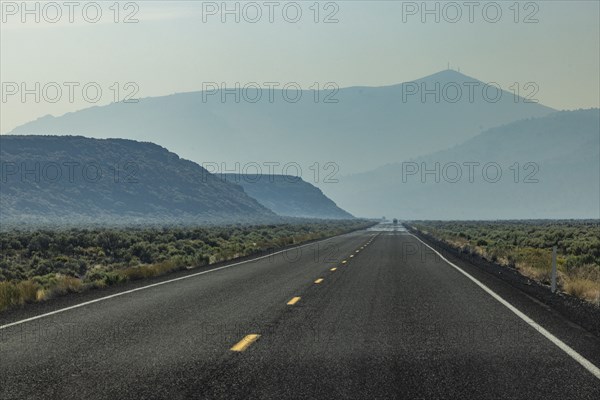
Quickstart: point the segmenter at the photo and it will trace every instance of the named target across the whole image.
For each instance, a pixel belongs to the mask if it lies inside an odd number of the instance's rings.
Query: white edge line
[[[412,236],[428,247],[447,263],[468,278],[495,299],[515,314],[525,322],[536,330],[581,365],[598,379],[600,379],[600,369],[569,346],[544,328],[522,312],[516,308],[493,291],[484,284],[451,262],[441,254],[415,235],[411,233],[408,233]]]
[[[296,249],[320,243],[347,235],[354,232],[351,232],[339,235],[313,242],[302,245],[281,250],[277,252],[235,263],[196,273],[189,275],[160,282],[125,291],[103,297],[85,302],[32,317],[0,326],[0,330],[57,314],[74,309],[113,298],[150,288],[178,281],[217,271],[239,265],[259,260],[279,254],[292,249]]]

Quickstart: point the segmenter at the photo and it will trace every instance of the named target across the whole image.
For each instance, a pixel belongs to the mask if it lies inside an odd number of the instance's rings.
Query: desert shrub
[[[18,289],[16,285],[11,282],[0,282],[0,311],[13,306],[20,304],[20,294]]]
[[[83,285],[82,281],[78,278],[73,277],[60,274],[56,274],[56,275],[51,281],[48,288],[48,294],[50,297],[58,295],[62,295],[73,292],[79,292],[83,290]]]
[[[260,226],[238,225],[203,227],[127,228],[114,228],[0,231],[0,310],[35,300],[39,301],[67,293],[76,292],[92,287],[102,287],[117,284],[129,280],[156,276],[187,267],[195,267],[230,259],[309,240],[322,238],[369,226],[374,224],[360,220],[346,221],[304,221]]]
[[[40,285],[35,282],[30,280],[26,280],[18,283],[16,285],[18,289],[20,298],[19,304],[34,302],[37,300],[37,293],[39,289],[41,289]]]

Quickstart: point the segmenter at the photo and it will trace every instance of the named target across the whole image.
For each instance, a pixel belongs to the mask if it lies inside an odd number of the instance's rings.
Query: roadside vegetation
[[[409,224],[421,232],[429,234],[443,241],[464,253],[476,254],[488,260],[507,267],[516,268],[521,274],[544,284],[550,284],[551,270],[552,247],[557,246],[558,287],[562,291],[600,306],[600,222],[596,220],[566,220],[564,221],[498,221],[494,222],[472,221],[417,221]]]
[[[0,232],[0,310],[33,302],[42,301],[65,294],[122,283],[127,281],[159,276],[173,271],[203,266],[278,249],[291,245],[332,236],[372,225],[373,224],[363,220],[309,222],[253,226],[243,225],[214,227],[140,228],[134,229],[112,228],[12,231]]]

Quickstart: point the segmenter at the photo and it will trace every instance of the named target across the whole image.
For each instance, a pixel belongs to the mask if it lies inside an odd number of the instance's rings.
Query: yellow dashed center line
[[[301,298],[302,297],[294,297],[289,301],[288,301],[287,305],[293,305],[297,303]]]
[[[332,272],[337,270],[337,268],[335,267],[331,268],[330,271],[332,271]]]
[[[320,278],[318,279],[313,283],[317,284],[321,284],[319,283],[323,282],[324,279]]]
[[[346,264],[347,262],[348,261],[344,260],[343,259],[342,264]]]
[[[230,349],[231,351],[238,352],[242,352],[246,350],[249,346],[257,340],[260,336],[259,334],[250,334],[246,336],[243,339]]]
[[[353,258],[354,256],[355,255],[350,255],[350,258]]]

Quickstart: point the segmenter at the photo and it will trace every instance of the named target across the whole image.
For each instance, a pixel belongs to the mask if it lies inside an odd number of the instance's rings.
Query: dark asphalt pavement
[[[600,379],[496,299],[428,249],[413,236],[405,232],[360,231],[268,257],[138,291],[0,329],[0,399],[405,399],[600,399]],[[512,287],[467,265],[464,269],[592,363],[600,367],[600,340]],[[20,320],[18,314],[0,325]],[[248,335],[260,335],[253,340],[241,341]],[[294,297],[301,297],[292,305],[287,304]]]

